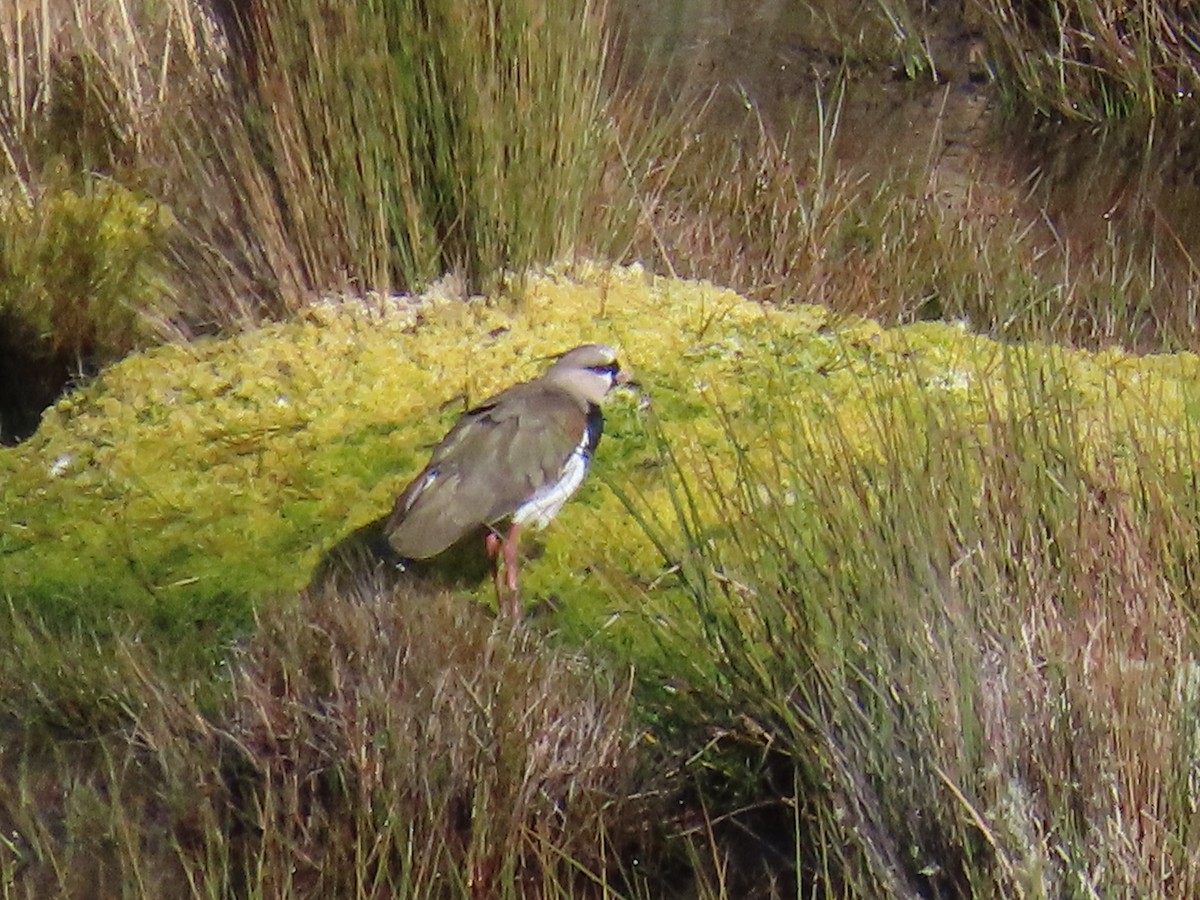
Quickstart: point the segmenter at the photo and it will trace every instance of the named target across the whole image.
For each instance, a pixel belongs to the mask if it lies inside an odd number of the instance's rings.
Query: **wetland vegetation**
[[[5,897],[1182,897],[1200,894],[1200,726],[1197,670],[1200,534],[1194,116],[1200,22],[1186,3],[966,2],[405,2],[49,0],[0,13],[0,441],[0,776],[0,883]],[[616,402],[591,480],[541,540],[526,571],[530,618],[518,629],[492,619],[486,589],[396,583],[367,568],[335,583],[309,583],[323,553],[383,511],[462,404],[537,370],[536,358],[586,339],[610,340],[642,375],[647,397]]]

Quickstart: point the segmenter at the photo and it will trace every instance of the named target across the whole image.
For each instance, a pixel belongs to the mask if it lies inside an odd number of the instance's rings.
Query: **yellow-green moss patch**
[[[1047,346],[1007,347],[953,325],[923,324],[889,330],[864,320],[840,320],[819,307],[764,308],[714,286],[649,276],[641,268],[580,267],[530,278],[518,297],[461,303],[429,301],[417,316],[351,303],[314,307],[302,321],[269,326],[231,339],[161,347],[128,358],[48,412],[38,433],[22,447],[0,452],[0,590],[17,604],[101,620],[116,611],[184,633],[197,626],[218,631],[245,621],[257,600],[303,586],[324,550],[358,526],[382,515],[465,404],[542,370],[544,357],[585,341],[611,342],[640,377],[651,402],[649,411],[628,394],[613,402],[592,478],[547,532],[543,555],[525,568],[529,599],[555,597],[599,627],[632,618],[620,607],[660,576],[663,563],[607,484],[615,484],[665,516],[669,507],[650,417],[660,423],[685,465],[733,465],[729,437],[749,456],[768,451],[802,427],[829,462],[846,453],[886,456],[898,420],[936,418],[972,441],[998,416],[1039,416],[1039,402],[1065,406],[1079,441],[1107,458],[1183,449],[1194,457],[1198,364],[1192,355],[1140,359],[1115,351],[1092,355]]]
[[[153,336],[152,321],[169,316],[174,307],[162,257],[176,222],[168,209],[101,177],[86,177],[81,187],[49,189],[34,199],[10,179],[0,183],[0,310],[23,324],[45,342],[48,350],[112,360]]]

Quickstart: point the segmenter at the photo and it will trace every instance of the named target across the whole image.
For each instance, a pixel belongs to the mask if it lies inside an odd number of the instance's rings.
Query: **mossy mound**
[[[300,321],[269,326],[231,339],[157,348],[128,358],[48,412],[36,436],[18,448],[0,451],[0,593],[49,620],[104,622],[115,614],[182,636],[201,630],[222,635],[247,623],[257,602],[302,588],[324,552],[353,529],[386,513],[397,491],[423,465],[429,449],[468,403],[542,370],[542,358],[587,340],[613,343],[640,377],[651,404],[627,395],[614,401],[591,479],[545,534],[543,553],[525,568],[527,600],[556,598],[591,630],[639,620],[632,605],[664,571],[661,555],[632,520],[612,486],[670,518],[664,466],[652,423],[658,423],[684,465],[706,465],[720,484],[724,459],[733,480],[733,456],[771,451],[799,421],[831,455],[884,453],[882,408],[952,421],[965,441],[999,415],[1036,416],[1045,399],[1071,407],[1080,440],[1102,449],[1106,459],[1132,457],[1149,443],[1195,456],[1199,363],[1191,354],[1140,359],[1115,351],[1093,355],[1046,346],[1010,348],[947,323],[889,329],[814,307],[766,308],[713,285],[653,277],[639,269],[582,266],[529,278],[518,297],[376,308],[359,302],[316,306]]]

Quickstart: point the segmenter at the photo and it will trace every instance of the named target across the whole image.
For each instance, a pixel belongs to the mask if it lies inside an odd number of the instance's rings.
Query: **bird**
[[[633,382],[629,373],[621,368],[615,351],[605,344],[584,344],[560,354],[540,377],[511,386],[465,412],[433,450],[428,465],[401,491],[383,528],[388,543],[401,560],[430,560],[473,533],[482,530],[501,611],[519,621],[518,541],[522,527],[545,528],[582,484],[601,437],[604,422],[600,406],[614,389]]]

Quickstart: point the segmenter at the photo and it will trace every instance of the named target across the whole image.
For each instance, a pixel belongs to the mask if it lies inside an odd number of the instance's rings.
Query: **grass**
[[[1147,350],[1193,348],[1198,305],[1190,280],[1195,265],[1190,245],[1172,230],[1168,198],[1150,201],[1136,235],[1124,232],[1115,220],[1096,234],[1084,228],[1078,236],[1036,212],[1043,197],[1038,185],[976,182],[952,201],[939,196],[939,170],[931,154],[875,172],[870,166],[838,163],[845,142],[863,137],[842,135],[845,83],[815,97],[812,131],[779,133],[754,112],[733,142],[723,132],[705,131],[667,141],[656,149],[660,163],[644,181],[642,221],[629,253],[676,275],[726,284],[748,296],[778,304],[816,303],[846,314],[871,316],[891,323],[924,320],[966,321],[973,329],[1015,340],[1040,339],[1094,347],[1115,343]],[[1105,183],[1080,186],[1080,194],[1113,187]]]
[[[1197,86],[1197,47],[1188,35],[1194,23],[1190,12],[1171,3],[1149,2],[1132,5],[1072,0],[1046,5],[999,0],[978,3],[1001,83],[1010,97],[1049,114],[1098,122],[1117,117],[1153,117],[1189,105]]]
[[[1171,2],[1114,3],[1103,0],[1058,0],[1050,4],[1012,0],[975,0],[953,7],[910,0],[881,0],[872,4],[849,5],[836,2],[805,2],[808,15],[797,24],[806,45],[822,47],[851,65],[865,63],[888,66],[906,78],[941,80],[965,62],[957,57],[964,39],[980,41],[986,69],[1003,99],[1014,108],[1030,108],[1043,115],[1096,123],[1119,119],[1147,120],[1175,111],[1185,113],[1196,95],[1199,56],[1193,33],[1195,23],[1192,11]]]
[[[590,161],[599,132],[605,42],[594,37],[602,7],[535,4],[517,0],[477,7],[445,2],[421,9],[400,4],[363,5],[333,18],[304,0],[249,21],[239,74],[253,97],[246,111],[250,139],[262,146],[242,148],[202,176],[229,191],[245,187],[252,203],[276,207],[297,257],[303,284],[329,289],[353,284],[410,290],[451,271],[459,274],[471,290],[492,286],[497,273],[557,258],[571,246],[595,168]],[[266,177],[275,182],[266,197],[261,182]],[[269,64],[256,58],[269,47]]]
[[[155,341],[154,325],[164,329],[176,308],[162,263],[172,222],[168,211],[106,179],[90,179],[81,190],[51,188],[32,205],[11,194],[0,213],[1,255],[6,265],[0,283],[0,313],[21,321],[46,340],[48,353],[80,361],[86,359],[102,364],[114,362],[138,347]]]
[[[586,221],[594,248],[611,253],[604,230],[622,233],[623,207],[609,217],[594,201],[604,167],[595,161],[606,134],[604,4],[551,5],[511,0],[479,7],[450,0],[429,7],[367,2],[332,18],[310,0],[264,7],[246,21],[219,22],[191,0],[61,1],[16,7],[0,21],[7,52],[0,69],[0,218],[15,235],[0,247],[0,269],[15,286],[0,285],[0,312],[33,336],[25,369],[47,359],[61,389],[72,373],[91,371],[147,341],[133,341],[129,332],[187,338],[223,328],[236,330],[299,311],[317,294],[418,289],[450,272],[461,295],[493,288],[533,265],[554,262],[574,251]],[[23,290],[44,285],[70,313],[46,328],[47,292]],[[106,231],[78,247],[79,230],[62,228],[79,219]],[[118,214],[130,206],[144,213],[128,223]],[[62,344],[79,351],[67,361],[54,352]]]
[[[263,610],[254,637],[230,657],[220,700],[159,674],[146,647],[125,643],[107,657],[105,679],[120,705],[107,723],[62,723],[58,734],[24,727],[11,702],[22,688],[8,681],[0,816],[7,840],[0,848],[0,868],[7,896],[176,896],[405,897],[598,896],[630,881],[619,861],[647,837],[654,798],[631,798],[638,733],[629,722],[629,679],[593,669],[568,653],[547,649],[535,635],[492,620],[447,595],[391,591],[365,578],[352,587]]]
[[[569,338],[581,317],[598,322],[638,364],[664,435],[659,441],[636,403],[614,404],[593,479],[563,514],[525,573],[530,599],[551,601],[519,636],[566,665],[600,673],[609,692],[637,677],[626,720],[591,730],[628,738],[633,773],[603,801],[612,816],[577,840],[605,844],[604,870],[622,894],[670,877],[735,893],[765,868],[785,896],[789,879],[830,891],[844,882],[861,894],[972,852],[943,883],[995,879],[956,806],[941,793],[917,862],[889,876],[866,852],[897,856],[893,845],[817,861],[822,848],[853,845],[831,827],[864,784],[906,784],[886,767],[903,757],[925,777],[906,791],[942,784],[936,765],[994,832],[993,810],[976,795],[980,752],[923,705],[958,677],[969,687],[983,680],[976,657],[996,639],[986,617],[1017,609],[1069,575],[1088,581],[1121,569],[1089,548],[1106,546],[1106,505],[1088,494],[1164,504],[1146,535],[1179,591],[1194,577],[1190,509],[1176,501],[1193,475],[1194,359],[1076,353],[1037,344],[1019,351],[940,322],[889,330],[813,307],[768,310],[715,287],[652,278],[641,269],[576,268],[574,276],[530,276],[522,303],[431,307],[418,333],[408,317],[356,306],[313,308],[307,321],[130,357],[58,408],[33,440],[5,454],[4,590],[11,598],[0,707],[15,733],[80,747],[141,745],[135,725],[183,696],[179,721],[248,746],[228,780],[243,787],[282,764],[318,773],[360,761],[363,747],[339,741],[379,730],[360,718],[312,735],[300,750],[276,735],[247,735],[243,699],[256,690],[257,718],[290,735],[331,707],[400,704],[361,696],[415,643],[461,670],[470,656],[490,671],[495,653],[473,640],[471,596],[350,590],[343,596],[294,598],[323,547],[355,523],[383,514],[403,476],[420,465],[420,434],[435,438],[455,412],[427,415],[447,389],[479,397]],[[582,720],[561,697],[544,720],[512,720],[512,708],[471,689],[518,746],[561,747],[558,725]],[[523,771],[508,771],[478,799],[481,835],[508,834],[503,804],[528,794]],[[337,792],[271,799],[338,829],[359,821]],[[447,724],[449,771],[474,771],[482,735],[470,721]],[[906,792],[863,821],[872,842],[908,840],[900,813],[916,803]],[[204,814],[206,846],[217,846],[243,813],[240,798],[220,792]],[[288,831],[253,864],[290,871],[316,836]],[[596,876],[603,864],[561,832],[548,832],[566,867]],[[986,621],[976,630],[926,631],[941,622],[947,598]],[[328,878],[350,877],[354,830],[332,840]],[[909,756],[863,742],[892,717],[918,731],[888,731]],[[79,853],[52,819],[42,856]],[[925,642],[935,639],[966,667],[943,672]],[[443,803],[486,786],[429,782]],[[528,848],[502,846],[499,865],[517,873]],[[440,676],[422,668],[394,676],[405,684],[436,685]],[[819,712],[840,742],[815,741],[810,718]],[[176,866],[173,855],[141,847],[148,869]],[[202,787],[212,776],[189,763],[174,777]],[[368,622],[385,607],[415,633]],[[246,644],[279,655],[255,662],[245,683]],[[555,683],[587,700],[585,688],[556,669]],[[587,891],[555,868],[555,891]],[[646,794],[664,828],[644,831]],[[154,805],[116,812],[157,822]],[[395,759],[396,772],[422,772],[410,755]],[[1129,534],[1139,534],[1141,507],[1131,505]],[[664,489],[672,464],[686,488]],[[520,686],[518,672],[498,668],[496,676]],[[1017,730],[1025,709],[1002,715]],[[628,526],[640,516],[653,541]],[[972,572],[964,597],[950,589]],[[1045,562],[1037,579],[1023,567]]]
[[[102,345],[115,357],[172,329],[177,337],[246,330],[240,341],[160,348],[105,376],[138,383],[120,404],[97,382],[52,414],[25,469],[6,453],[0,562],[26,580],[9,592],[0,678],[0,879],[5,896],[1189,896],[1198,892],[1195,795],[1196,431],[1186,359],[1138,361],[1110,350],[1097,370],[1042,347],[1000,349],[986,367],[936,326],[889,332],[849,318],[956,320],[1006,339],[1161,350],[1194,345],[1195,299],[1187,277],[1161,274],[1166,257],[1193,269],[1184,241],[1110,234],[1088,250],[1029,213],[1036,191],[976,184],[954,203],[939,200],[935,155],[867,178],[839,162],[845,96],[836,83],[814,96],[816,127],[783,132],[756,114],[733,142],[686,103],[645,122],[654,100],[613,78],[600,5],[433,3],[426,21],[401,4],[365,4],[320,16],[308,0],[270,5],[239,36],[186,4],[74,1],[22,7],[0,21],[4,240],[0,308],[77,362]],[[513,633],[459,597],[362,581],[297,595],[315,553],[381,497],[426,436],[405,426],[436,390],[476,395],[539,349],[562,349],[583,320],[611,333],[649,374],[662,434],[648,435],[631,409],[614,414],[596,478],[549,539],[528,584],[566,606]],[[1195,73],[1182,12],[1159,5],[978,3],[969,4],[1000,93],[1040,112],[1087,120],[1158,115],[1189,100]],[[947,73],[942,11],[886,2],[865,12],[814,3],[816,30],[849,80],[879,68],[930,82]],[[703,316],[679,319],[689,288],[638,285],[654,317],[620,318],[628,273],[615,273],[568,329],[527,269],[574,255],[645,260],[661,271],[733,285],[771,310],[753,327],[730,300],[705,294]],[[450,271],[450,293],[495,289],[481,313],[427,312],[416,334],[452,336],[423,355],[369,316],[336,348],[333,318],[308,306],[315,293],[416,288]],[[202,453],[207,475],[180,481],[162,441],[123,442],[157,427]],[[276,366],[279,329],[251,327],[302,311],[311,344]],[[58,498],[65,527],[36,534],[28,522],[38,490]],[[164,393],[153,362],[170,356],[210,360]],[[462,335],[501,361],[482,375]],[[55,606],[84,571],[94,584]],[[641,523],[637,541],[610,523]]]
[[[652,525],[630,506],[678,569],[697,616],[664,620],[691,702],[683,722],[705,721],[718,736],[708,747],[711,781],[727,785],[757,757],[759,781],[733,783],[748,808],[775,799],[775,829],[793,827],[800,896],[1166,896],[1195,889],[1195,834],[1189,777],[1196,760],[1191,680],[1197,519],[1191,504],[1165,486],[1191,481],[1195,446],[1161,434],[1162,447],[1140,444],[1132,461],[1088,452],[1097,435],[1070,406],[1061,378],[1013,352],[1007,373],[1009,388],[1025,394],[1037,417],[1007,414],[999,390],[989,389],[987,428],[971,436],[931,397],[879,408],[879,447],[860,453],[853,438],[777,405],[788,437],[754,455],[741,450],[741,430],[727,432],[739,464],[731,480],[726,463],[671,456],[677,516],[667,527]],[[1123,426],[1114,423],[1099,448],[1124,444]]]

